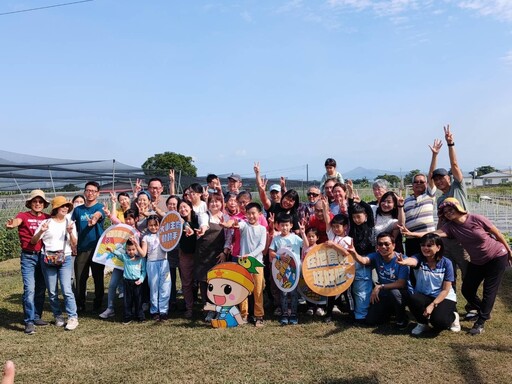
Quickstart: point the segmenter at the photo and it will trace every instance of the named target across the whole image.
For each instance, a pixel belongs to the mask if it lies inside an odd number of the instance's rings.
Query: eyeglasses
[[[424,184],[427,182],[422,180],[420,181],[415,181],[412,183],[417,184]]]
[[[309,197],[318,197],[319,195],[319,194],[311,192],[308,192],[307,195]]]
[[[98,190],[87,189],[86,188],[85,193],[98,193]]]
[[[387,247],[391,245],[393,243],[387,242],[379,242],[376,244],[380,247]]]

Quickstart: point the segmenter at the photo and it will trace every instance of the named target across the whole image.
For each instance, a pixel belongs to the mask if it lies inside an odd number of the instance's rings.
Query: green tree
[[[415,170],[412,170],[405,175],[403,180],[405,185],[408,185],[413,183],[413,177],[417,174],[422,172],[418,169],[413,169]]]
[[[71,192],[80,190],[80,188],[75,185],[70,183],[65,185],[61,188],[61,191],[66,192]]]
[[[487,166],[481,166],[475,169],[476,173],[477,172],[476,176],[481,176],[490,173],[498,171],[499,170],[489,165],[485,165]]]
[[[375,178],[378,179],[383,179],[388,181],[392,186],[396,186],[400,184],[401,181],[399,177],[395,175],[391,175],[385,174],[384,175],[380,175]]]
[[[172,152],[165,152],[160,154],[156,154],[145,161],[141,167],[146,175],[162,176],[166,176],[171,168],[177,172],[181,171],[183,176],[197,177],[197,168],[193,163],[193,159],[192,157]]]
[[[358,179],[353,180],[353,184],[361,188],[368,188],[370,184],[368,179],[366,177],[362,177],[364,178]]]

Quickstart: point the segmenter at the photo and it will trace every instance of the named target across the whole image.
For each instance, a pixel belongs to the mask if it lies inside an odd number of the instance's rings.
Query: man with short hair
[[[306,222],[308,222],[311,216],[314,215],[315,205],[321,198],[321,194],[320,190],[318,186],[309,186],[307,193],[307,199],[308,201],[299,205],[298,212],[300,220],[305,219]]]
[[[434,182],[430,177],[428,180],[428,185],[426,175],[419,173],[413,176],[412,194],[406,198],[404,202],[405,224],[406,228],[412,232],[431,232],[435,230],[434,213],[434,209],[436,189]],[[416,254],[420,253],[420,248],[419,239],[415,238],[408,238],[405,243],[406,247],[406,254],[410,256]]]
[[[151,198],[151,203],[155,205],[155,208],[157,208],[162,212],[167,212],[167,208],[165,202],[165,200],[161,198],[163,191],[163,183],[161,179],[156,177],[150,179],[148,183],[148,190],[150,194]]]
[[[334,200],[333,189],[336,182],[334,179],[327,179],[324,185],[324,193],[328,200],[329,205],[330,204],[335,201]]]
[[[224,194],[225,199],[229,193],[234,193],[238,195],[239,192],[241,192],[242,183],[242,179],[240,175],[239,174],[231,173],[228,177],[228,181],[227,190]]]
[[[97,243],[104,231],[103,224],[105,215],[103,209],[103,204],[98,202],[100,186],[97,182],[90,181],[85,184],[84,194],[85,198],[85,204],[75,207],[72,213],[71,220],[75,222],[78,236],[77,253],[74,266],[75,268],[76,300],[78,311],[81,312],[85,311],[87,280],[89,276],[89,268],[91,269],[94,282],[95,292],[95,297],[93,305],[93,311],[97,311],[101,310],[104,293],[104,265],[92,261]]]

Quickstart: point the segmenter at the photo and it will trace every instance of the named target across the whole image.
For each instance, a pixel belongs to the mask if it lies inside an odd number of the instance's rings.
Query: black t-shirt
[[[281,205],[280,203],[276,203],[272,201],[271,200],[271,205],[267,211],[274,214],[274,219],[277,224],[277,215],[282,212],[290,214],[292,217],[293,226],[292,227],[292,231],[296,231],[300,229],[299,224],[299,216],[297,210],[293,209],[289,210],[285,210]]]

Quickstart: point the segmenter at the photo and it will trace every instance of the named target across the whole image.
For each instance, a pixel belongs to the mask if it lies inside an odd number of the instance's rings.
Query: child
[[[352,246],[352,238],[346,235],[349,225],[348,217],[343,214],[337,214],[331,219],[329,216],[328,204],[326,199],[322,197],[323,209],[323,213],[326,221],[326,225],[328,241],[325,244],[336,249],[346,250]],[[336,302],[340,300],[333,296],[329,296],[328,299],[326,317],[324,321],[328,323],[332,321],[332,317],[333,313],[340,315],[342,313],[336,305]],[[342,293],[349,304],[350,311],[353,312],[353,299],[349,291]]]
[[[298,261],[300,258],[300,250],[304,242],[307,246],[307,239],[306,239],[303,226],[300,227],[301,238],[294,233],[290,232],[293,224],[291,215],[283,212],[277,215],[276,222],[281,233],[273,238],[269,249],[270,261],[276,258],[280,259],[284,256],[277,254],[277,251],[282,248],[288,248],[296,256]],[[298,297],[297,288],[289,292],[280,291],[281,313],[280,325],[286,325],[290,324],[294,325],[298,324],[297,310],[298,304]],[[291,312],[288,318],[288,307],[289,301]],[[300,270],[296,271],[297,276],[294,278],[298,279],[300,274]]]
[[[374,218],[371,206],[363,201],[354,202],[359,199],[353,188],[352,180],[348,180],[346,184],[347,186],[347,196],[349,203],[348,208],[350,227],[349,234],[353,240],[355,249],[359,255],[367,255],[375,251],[375,246],[373,242],[374,236]],[[372,277],[371,268],[360,263],[356,263],[356,269],[354,281],[351,288],[355,306],[354,314],[355,322],[364,325],[370,303],[370,297],[372,290]]]
[[[242,258],[250,256],[256,258],[259,262],[263,263],[263,253],[266,244],[267,232],[265,227],[258,222],[262,211],[261,205],[252,201],[245,206],[246,216],[246,221],[239,221],[233,226],[239,228],[241,236],[240,247],[240,254]],[[255,327],[264,327],[263,318],[264,314],[263,297],[264,280],[263,271],[263,267],[256,267],[256,271],[253,275],[255,285],[253,290],[254,300],[254,305]],[[248,301],[246,298],[240,305],[240,311],[243,319],[247,319],[248,313]],[[224,225],[228,227],[234,224],[230,221]]]
[[[147,225],[148,233],[142,239],[141,254],[147,257],[147,270],[150,295],[150,313],[153,320],[158,321],[165,321],[168,317],[168,309],[170,297],[171,281],[169,265],[166,252],[160,246],[160,242],[158,232],[160,225],[160,218],[155,215],[150,215],[147,220]]]
[[[136,316],[139,322],[143,322],[145,318],[142,308],[142,283],[146,276],[146,259],[142,256],[142,251],[135,236],[133,236],[126,242],[125,253],[116,251],[113,256],[120,259],[124,264],[123,281],[124,279],[124,315],[123,324],[128,324],[132,322],[134,316]]]
[[[305,242],[302,250],[301,263],[309,251],[318,243],[319,239],[319,232],[318,228],[314,227],[308,227],[305,232],[307,240],[307,246]],[[308,308],[306,312],[307,315],[312,316],[315,312],[315,308],[320,308],[308,302]]]
[[[325,166],[326,172],[322,177],[320,184],[320,188],[322,193],[324,193],[324,185],[327,180],[332,179],[342,184],[345,182],[341,173],[337,172],[336,167],[336,160],[332,158],[328,158],[325,162]]]

